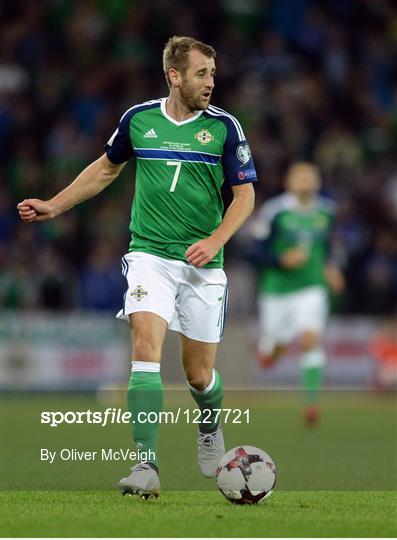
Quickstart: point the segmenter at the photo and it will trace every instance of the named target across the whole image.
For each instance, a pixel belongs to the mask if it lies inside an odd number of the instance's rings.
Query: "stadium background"
[[[374,338],[386,322],[389,342],[395,341],[397,297],[397,5],[391,0],[203,0],[196,2],[157,0],[39,0],[35,2],[7,0],[0,5],[0,319],[2,398],[1,497],[4,504],[0,526],[3,536],[119,536],[304,536],[395,536],[397,447],[395,396],[379,392],[383,363],[375,360]],[[300,416],[302,405],[295,350],[273,372],[262,372],[255,362],[256,318],[256,274],[245,258],[249,223],[226,247],[226,269],[232,286],[225,340],[219,350],[218,367],[226,383],[225,406],[251,409],[251,424],[223,425],[228,448],[248,442],[264,449],[275,459],[278,470],[277,490],[266,504],[257,508],[236,507],[223,500],[212,483],[199,476],[196,465],[196,425],[161,425],[160,454],[163,494],[152,506],[120,497],[115,487],[128,468],[124,462],[40,462],[40,448],[89,450],[130,445],[127,426],[62,425],[54,429],[40,423],[40,411],[85,411],[125,405],[125,392],[118,390],[128,382],[129,326],[113,319],[125,288],[119,261],[127,247],[130,206],[134,188],[132,163],[106,192],[51,222],[29,225],[19,222],[15,204],[26,197],[48,198],[69,183],[82,168],[98,157],[124,111],[133,104],[167,94],[160,61],[164,42],[173,34],[192,35],[214,45],[218,53],[214,103],[239,117],[254,154],[260,180],[256,187],[257,204],[280,192],[284,170],[295,159],[311,159],[321,167],[325,192],[339,203],[336,236],[337,252],[348,282],[344,297],[333,300],[333,314],[327,333],[327,390],[321,397],[322,420],[315,431],[304,430]],[[177,339],[170,335],[165,348],[162,372],[167,385],[165,408],[193,407],[179,363]]]
[[[100,383],[124,381],[128,370],[128,329],[113,320],[126,286],[120,271],[120,259],[128,246],[130,205],[133,194],[133,164],[129,165],[118,180],[101,195],[54,220],[40,225],[21,224],[14,206],[25,197],[48,198],[69,183],[82,168],[98,157],[124,111],[133,104],[168,93],[160,64],[164,42],[173,34],[193,35],[214,45],[217,51],[217,76],[213,102],[235,114],[241,121],[253,152],[260,180],[256,187],[257,205],[281,191],[285,167],[295,159],[313,160],[320,166],[324,181],[323,192],[337,201],[339,208],[335,239],[339,259],[348,281],[345,295],[334,300],[328,347],[330,354],[329,381],[371,386],[377,375],[370,342],[385,317],[394,325],[397,301],[397,67],[397,7],[392,1],[224,0],[197,2],[193,11],[187,1],[89,0],[82,2],[65,1],[7,2],[2,6],[0,74],[0,148],[2,181],[0,185],[0,247],[1,307],[4,311],[3,338],[3,377],[6,385],[57,387],[94,386]],[[293,359],[282,364],[280,372],[263,377],[254,361],[256,297],[255,272],[246,259],[248,223],[226,247],[226,268],[231,284],[226,340],[220,349],[219,366],[228,384],[295,382],[298,373]],[[165,353],[164,374],[169,382],[182,381],[175,340],[170,339]]]

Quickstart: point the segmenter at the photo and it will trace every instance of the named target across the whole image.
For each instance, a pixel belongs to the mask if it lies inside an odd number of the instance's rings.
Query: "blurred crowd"
[[[390,0],[202,0],[193,5],[185,0],[38,0],[34,2],[12,1],[1,7],[0,58],[0,250],[1,306],[11,308],[67,310],[74,309],[117,310],[125,288],[119,261],[129,244],[129,212],[134,189],[132,162],[106,192],[52,221],[33,225],[20,223],[14,206],[26,197],[50,198],[102,153],[123,112],[136,103],[168,94],[162,71],[162,48],[170,35],[191,35],[211,44],[217,49],[217,75],[213,103],[238,116],[251,146],[260,180],[256,188],[258,205],[281,190],[286,166],[295,159],[312,160],[322,168],[323,192],[339,203],[335,239],[339,258],[347,279],[347,291],[335,307],[339,312],[388,314],[397,308],[397,3]],[[251,275],[243,250],[244,230],[232,243],[226,254],[226,269]]]

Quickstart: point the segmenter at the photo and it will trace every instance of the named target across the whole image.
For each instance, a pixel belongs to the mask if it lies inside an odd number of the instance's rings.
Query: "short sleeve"
[[[251,235],[254,239],[259,240],[264,240],[270,237],[270,235],[272,224],[274,218],[274,214],[271,210],[268,203],[265,203],[260,209],[258,213],[255,218],[251,224]]]
[[[225,177],[226,181],[231,185],[238,185],[257,181],[257,175],[249,146],[245,138],[244,134],[240,125],[236,119],[230,116],[225,123],[227,128],[227,134],[224,146],[222,159]]]
[[[270,199],[263,204],[257,213],[251,229],[251,233],[254,238],[264,240],[270,237],[274,231],[275,225],[276,227],[277,216],[286,209],[290,208],[293,203],[291,199],[292,195],[288,193],[284,193]]]
[[[112,163],[117,164],[123,163],[127,161],[132,157],[134,153],[129,132],[130,128],[131,115],[128,110],[122,117],[116,130],[104,147],[105,152],[108,158]]]

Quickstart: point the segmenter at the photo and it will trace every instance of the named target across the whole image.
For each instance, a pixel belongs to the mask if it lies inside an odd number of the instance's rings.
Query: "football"
[[[270,496],[274,488],[276,481],[276,469],[275,464],[271,457],[265,452],[257,447],[247,445],[243,445],[234,448],[226,453],[222,458],[219,463],[216,474],[217,478],[217,485],[222,494],[231,502],[237,504],[255,504],[264,502],[265,499]]]

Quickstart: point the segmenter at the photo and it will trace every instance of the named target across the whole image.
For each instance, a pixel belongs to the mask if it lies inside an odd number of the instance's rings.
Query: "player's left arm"
[[[333,293],[340,294],[344,291],[346,285],[344,276],[342,272],[339,267],[332,263],[327,263],[324,270],[327,283]]]
[[[336,210],[335,205],[331,203],[332,217],[327,245],[327,259],[324,266],[324,275],[328,286],[333,293],[340,294],[346,289],[346,281],[339,262],[338,252],[336,238]]]
[[[226,112],[223,119],[226,127],[225,139],[223,147],[222,162],[225,180],[232,189],[233,197],[232,201],[225,213],[222,222],[212,234],[207,238],[197,241],[188,248],[185,254],[189,263],[197,267],[203,267],[213,259],[222,247],[233,235],[246,220],[252,212],[254,207],[255,195],[252,183],[258,180],[250,150],[242,129],[238,121]]]
[[[213,259],[219,251],[236,232],[246,220],[252,212],[254,207],[255,195],[254,189],[252,183],[245,183],[240,185],[232,185],[233,199],[225,213],[222,222],[214,232],[209,237],[196,242],[190,246],[186,252],[186,256],[189,263],[196,267],[203,267]]]

